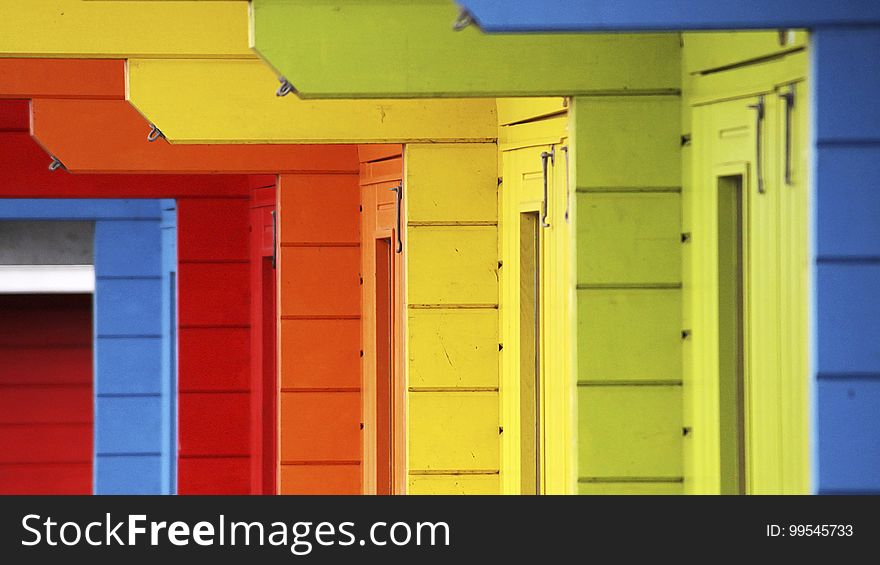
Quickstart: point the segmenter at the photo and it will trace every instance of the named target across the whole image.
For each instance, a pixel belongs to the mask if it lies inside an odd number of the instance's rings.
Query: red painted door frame
[[[277,442],[278,421],[277,417],[278,387],[276,349],[277,345],[276,270],[276,187],[273,185],[253,188],[251,200],[251,283],[254,293],[251,303],[253,325],[251,335],[251,355],[254,360],[251,370],[251,444],[260,448],[254,450],[251,461],[251,492],[255,494],[277,494],[278,475]]]

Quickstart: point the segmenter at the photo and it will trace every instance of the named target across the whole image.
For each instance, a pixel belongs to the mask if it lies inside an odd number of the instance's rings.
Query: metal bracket
[[[67,167],[56,157],[52,155],[52,161],[48,167],[48,170],[53,172],[60,169],[66,171],[67,171]]]
[[[457,32],[463,30],[467,27],[474,24],[475,20],[468,10],[464,9],[461,9],[455,21],[453,22],[452,29]]]
[[[147,137],[147,142],[153,142],[160,138],[167,140],[165,136],[157,126],[150,123],[151,129]]]
[[[763,152],[762,140],[763,134],[763,125],[765,113],[765,106],[764,95],[760,95],[756,104],[749,105],[748,107],[756,110],[756,165],[757,187],[758,193],[762,194],[765,193],[762,152]]]
[[[388,190],[396,192],[396,236],[397,240],[396,245],[396,253],[398,254],[402,253],[403,248],[401,230],[402,195],[402,184],[391,188]]]
[[[785,133],[784,179],[786,186],[792,186],[792,170],[791,163],[792,157],[791,153],[792,147],[792,113],[795,103],[795,84],[790,84],[788,92],[779,93],[779,97],[785,101]]]
[[[284,77],[279,77],[280,85],[275,94],[279,97],[282,97],[296,91],[295,87]]]
[[[551,146],[551,150],[549,152],[545,151],[541,153],[543,180],[543,196],[541,216],[541,225],[544,229],[551,226],[547,221],[548,211],[548,159],[551,165],[555,165],[555,146]]]
[[[564,146],[560,148],[564,152],[565,156],[566,194],[566,205],[564,217],[567,223],[569,221],[570,199],[570,190],[569,167],[569,146]]]

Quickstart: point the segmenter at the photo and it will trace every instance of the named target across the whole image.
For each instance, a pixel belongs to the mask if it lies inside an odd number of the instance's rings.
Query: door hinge
[[[778,94],[785,102],[785,122],[784,141],[785,145],[784,156],[784,181],[787,186],[792,186],[792,169],[791,165],[792,157],[791,153],[792,149],[792,113],[795,103],[795,85],[791,84],[788,91]]]
[[[273,210],[270,212],[272,221],[272,265],[273,269],[277,268],[277,229],[276,212],[277,211]]]
[[[402,222],[401,218],[402,210],[402,195],[403,187],[402,189],[402,183],[389,189],[390,190],[396,193],[396,253],[398,254],[402,253],[403,247],[402,241],[401,226]]]

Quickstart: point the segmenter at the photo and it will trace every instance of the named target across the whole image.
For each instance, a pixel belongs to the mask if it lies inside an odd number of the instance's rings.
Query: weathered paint
[[[497,133],[494,99],[303,101],[292,95],[277,97],[273,95],[278,87],[277,76],[260,61],[222,60],[168,60],[130,59],[128,65],[128,99],[149,121],[157,125],[172,143],[347,143],[479,140],[492,140]],[[223,92],[222,96],[206,95],[206,85],[210,85],[210,91]]]
[[[13,0],[3,0],[0,4],[4,16],[0,22],[0,52],[8,56],[125,58],[130,57],[219,57],[254,58],[249,46],[247,22],[247,4],[243,2],[90,2],[79,0],[31,0],[24,3]]]
[[[666,91],[677,87],[671,67],[677,66],[678,40],[677,34],[655,35],[646,34],[566,35],[535,34],[496,36],[484,34],[473,26],[455,34],[450,28],[459,10],[450,0],[433,0],[366,2],[355,0],[254,0],[252,20],[255,50],[280,74],[290,80],[302,98],[348,98],[553,95],[593,92],[616,92],[639,86]]]
[[[809,492],[808,436],[809,420],[807,329],[808,288],[807,245],[806,107],[810,104],[804,79],[806,69],[804,53],[792,53],[782,58],[702,75],[684,74],[687,85],[685,115],[693,141],[687,157],[691,160],[691,177],[685,185],[685,231],[691,235],[684,248],[687,257],[685,273],[687,346],[685,380],[686,400],[684,427],[691,431],[686,438],[686,485],[688,492],[713,493],[729,490],[722,446],[738,430],[723,418],[725,399],[719,366],[724,346],[732,337],[722,338],[718,320],[728,313],[719,301],[721,275],[719,226],[730,220],[719,215],[719,177],[742,176],[744,335],[742,347],[745,366],[745,491],[752,494]],[[721,52],[732,45],[730,37],[707,33],[691,44],[691,34],[684,35],[685,66],[697,70],[706,63],[705,50],[713,47],[712,36],[720,38],[714,49]],[[792,184],[784,182],[785,138],[785,106],[780,96],[793,86],[796,94],[792,117]],[[756,141],[756,113],[752,107],[763,94],[765,106],[759,166]],[[758,193],[758,165],[762,170],[764,194]],[[761,37],[739,36],[745,42]],[[691,48],[700,55],[690,57]]]
[[[534,31],[628,31],[633,30],[756,29],[855,25],[869,23],[880,24],[880,8],[876,4],[851,0],[829,4],[820,0],[745,0],[734,4],[722,1],[688,0],[663,1],[649,0],[524,0],[517,2],[501,0],[455,0],[459,5],[468,10],[482,29],[489,32]]]
[[[95,220],[94,248],[96,283],[93,306],[93,358],[87,378],[93,393],[94,417],[94,438],[88,442],[87,491],[99,494],[165,494],[170,493],[172,448],[165,433],[171,401],[160,365],[162,358],[159,344],[166,337],[161,325],[161,269],[160,208],[158,200],[19,199],[4,200],[0,210],[0,219],[71,220]],[[61,483],[52,483],[51,471],[38,467],[28,469],[32,489],[64,489]],[[64,451],[78,443],[59,429],[57,435],[45,444],[32,437],[31,444]],[[2,168],[5,177],[12,168],[19,168],[18,178],[35,178],[39,176],[27,160]],[[4,196],[20,196],[21,185],[12,185],[3,180]],[[15,379],[15,370],[3,374]],[[16,134],[2,133],[3,138]],[[38,169],[46,170],[41,162]]]
[[[522,398],[520,380],[527,377],[521,373],[521,351],[534,348],[538,359],[536,384],[540,389],[537,413],[539,482],[535,490],[541,494],[567,494],[573,492],[575,463],[573,448],[575,439],[573,358],[574,354],[573,295],[573,273],[574,213],[569,178],[569,152],[575,149],[569,144],[568,115],[561,115],[540,121],[502,127],[500,132],[503,173],[499,197],[501,232],[501,349],[502,486],[505,494],[519,494],[524,486],[521,480],[523,474],[521,438],[530,431],[522,429],[520,415],[527,400]],[[521,315],[524,308],[521,293],[528,281],[522,280],[520,228],[522,213],[541,213],[544,208],[543,184],[545,180],[542,154],[553,151],[554,158],[546,160],[547,203],[547,228],[538,224],[537,265],[537,346],[521,343]]]
[[[329,176],[311,175],[283,175],[279,176],[278,209],[279,217],[278,236],[280,417],[280,494],[358,494],[361,490],[361,457],[360,284],[359,191],[356,157],[350,173]]]
[[[408,493],[499,493],[499,474],[498,313],[497,145],[489,143],[474,144],[408,144],[404,150],[404,190],[406,269],[408,407],[407,412],[407,443]]]
[[[172,145],[161,139],[149,143],[150,124],[125,100],[36,99],[31,102],[31,133],[48,152],[62,161],[71,172],[118,173],[152,173],[156,172],[246,174],[293,172],[333,173],[351,169],[356,147],[351,145],[328,145],[324,146],[283,144],[231,145]]]
[[[404,270],[405,245],[397,253],[397,193],[391,189],[403,186],[403,168],[402,145],[381,145],[360,147],[361,273],[362,395],[362,445],[363,463],[362,482],[364,494],[393,494],[406,492],[406,400],[405,319]],[[390,477],[379,471],[380,464],[384,466]],[[385,240],[387,247],[378,247],[378,240]],[[390,257],[385,257],[376,250],[384,250]],[[380,339],[385,341],[381,348]]]
[[[578,453],[577,476],[579,493],[680,493],[682,489],[682,375],[680,229],[680,136],[678,96],[641,96],[636,91],[625,97],[575,97],[571,119],[574,132],[573,177],[577,244],[576,278]]]

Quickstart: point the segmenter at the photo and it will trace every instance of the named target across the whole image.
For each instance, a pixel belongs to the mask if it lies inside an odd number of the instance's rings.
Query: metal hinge
[[[272,265],[273,269],[277,268],[277,230],[276,211],[272,209],[271,213],[272,223]]]

